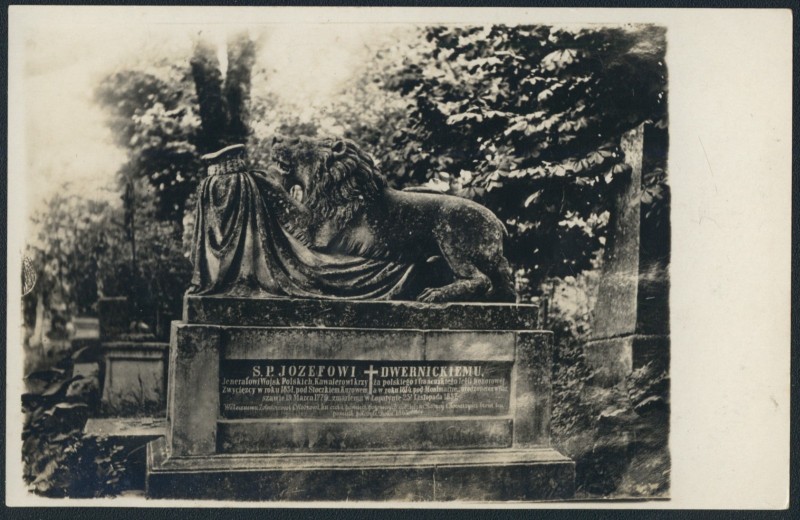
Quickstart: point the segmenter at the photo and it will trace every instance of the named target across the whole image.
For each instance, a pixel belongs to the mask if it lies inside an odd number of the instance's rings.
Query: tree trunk
[[[214,46],[205,40],[199,39],[196,44],[191,62],[191,66],[197,94],[202,127],[202,136],[199,143],[202,153],[212,152],[231,144],[246,143],[249,133],[249,125],[251,72],[255,61],[256,45],[245,32],[228,39],[228,64],[227,75],[223,84],[221,69]]]
[[[225,136],[229,121],[225,99],[222,94],[222,75],[214,47],[207,40],[200,39],[195,43],[194,54],[190,62],[197,94],[202,130],[202,135],[199,143],[202,153],[212,152],[226,145]]]
[[[246,144],[249,134],[251,71],[255,61],[256,47],[255,42],[245,33],[241,33],[228,40],[228,66],[225,84],[225,93],[229,114],[229,137],[232,142]]]

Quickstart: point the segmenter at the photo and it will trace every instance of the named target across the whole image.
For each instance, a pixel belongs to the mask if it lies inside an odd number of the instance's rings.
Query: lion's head
[[[386,181],[376,167],[372,158],[352,141],[345,139],[317,139],[304,137],[285,141],[275,141],[273,148],[273,160],[282,169],[284,176],[284,185],[291,193],[300,191],[299,199],[311,210],[318,219],[334,219],[343,223],[353,217],[365,203],[373,200],[386,186]]]

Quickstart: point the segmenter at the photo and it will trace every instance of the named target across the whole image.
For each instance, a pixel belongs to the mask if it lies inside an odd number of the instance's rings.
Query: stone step
[[[122,452],[114,456],[125,461],[125,470],[123,478],[120,482],[122,496],[143,496],[146,483],[146,447],[148,443],[157,439],[163,439],[166,434],[167,426],[166,417],[143,417],[129,418],[90,418],[84,426],[84,435],[89,438],[107,439],[114,445],[122,448]]]
[[[220,420],[217,426],[217,440],[218,452],[225,453],[315,452],[320,453],[386,450],[392,451],[455,450],[470,448],[511,448],[513,439],[512,424],[514,419],[510,416],[490,416],[486,417],[449,417],[443,418],[423,417],[411,419],[403,418],[316,419]]]
[[[143,443],[165,436],[167,425],[166,418],[158,417],[140,417],[138,418],[89,418],[84,428],[84,434],[88,437],[104,437],[124,442],[137,441]]]
[[[262,454],[167,457],[165,439],[159,439],[147,445],[147,496],[151,498],[193,498],[271,501],[344,500],[384,501],[393,500],[416,501],[444,501],[547,500],[572,497],[574,491],[574,463],[549,447],[521,449],[479,449],[454,451],[372,452],[321,454]]]

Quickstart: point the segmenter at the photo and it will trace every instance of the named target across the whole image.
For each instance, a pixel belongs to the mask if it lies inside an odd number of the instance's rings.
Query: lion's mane
[[[365,204],[372,202],[387,185],[385,177],[378,170],[372,158],[351,141],[344,140],[345,149],[336,153],[331,149],[333,140],[322,141],[326,158],[316,173],[316,179],[312,183],[307,197],[306,204],[319,220],[332,219],[342,226],[358,214]]]

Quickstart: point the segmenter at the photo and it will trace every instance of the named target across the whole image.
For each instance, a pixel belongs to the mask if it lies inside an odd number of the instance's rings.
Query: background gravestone
[[[574,494],[575,464],[550,445],[552,333],[540,329],[534,305],[462,303],[433,305],[405,302],[186,296],[183,322],[173,322],[170,365],[167,437],[148,443],[146,495],[152,498],[195,498],[238,500],[536,500],[567,498]]]
[[[669,287],[668,270],[670,250],[670,228],[667,212],[658,212],[650,188],[653,176],[664,170],[667,146],[667,131],[647,124],[642,124],[624,135],[621,143],[626,162],[630,167],[630,176],[622,184],[616,197],[610,224],[610,232],[605,252],[592,329],[592,335],[585,348],[587,360],[594,371],[594,383],[609,386],[620,381],[634,369],[650,362],[666,365],[669,358]],[[660,193],[661,198],[668,197],[668,193]]]
[[[127,298],[123,297],[100,298],[99,305],[100,348],[103,361],[102,409],[106,415],[140,417],[144,416],[163,417],[166,409],[167,371],[167,361],[168,343],[157,341],[151,333],[135,332],[130,331],[131,315]]]

